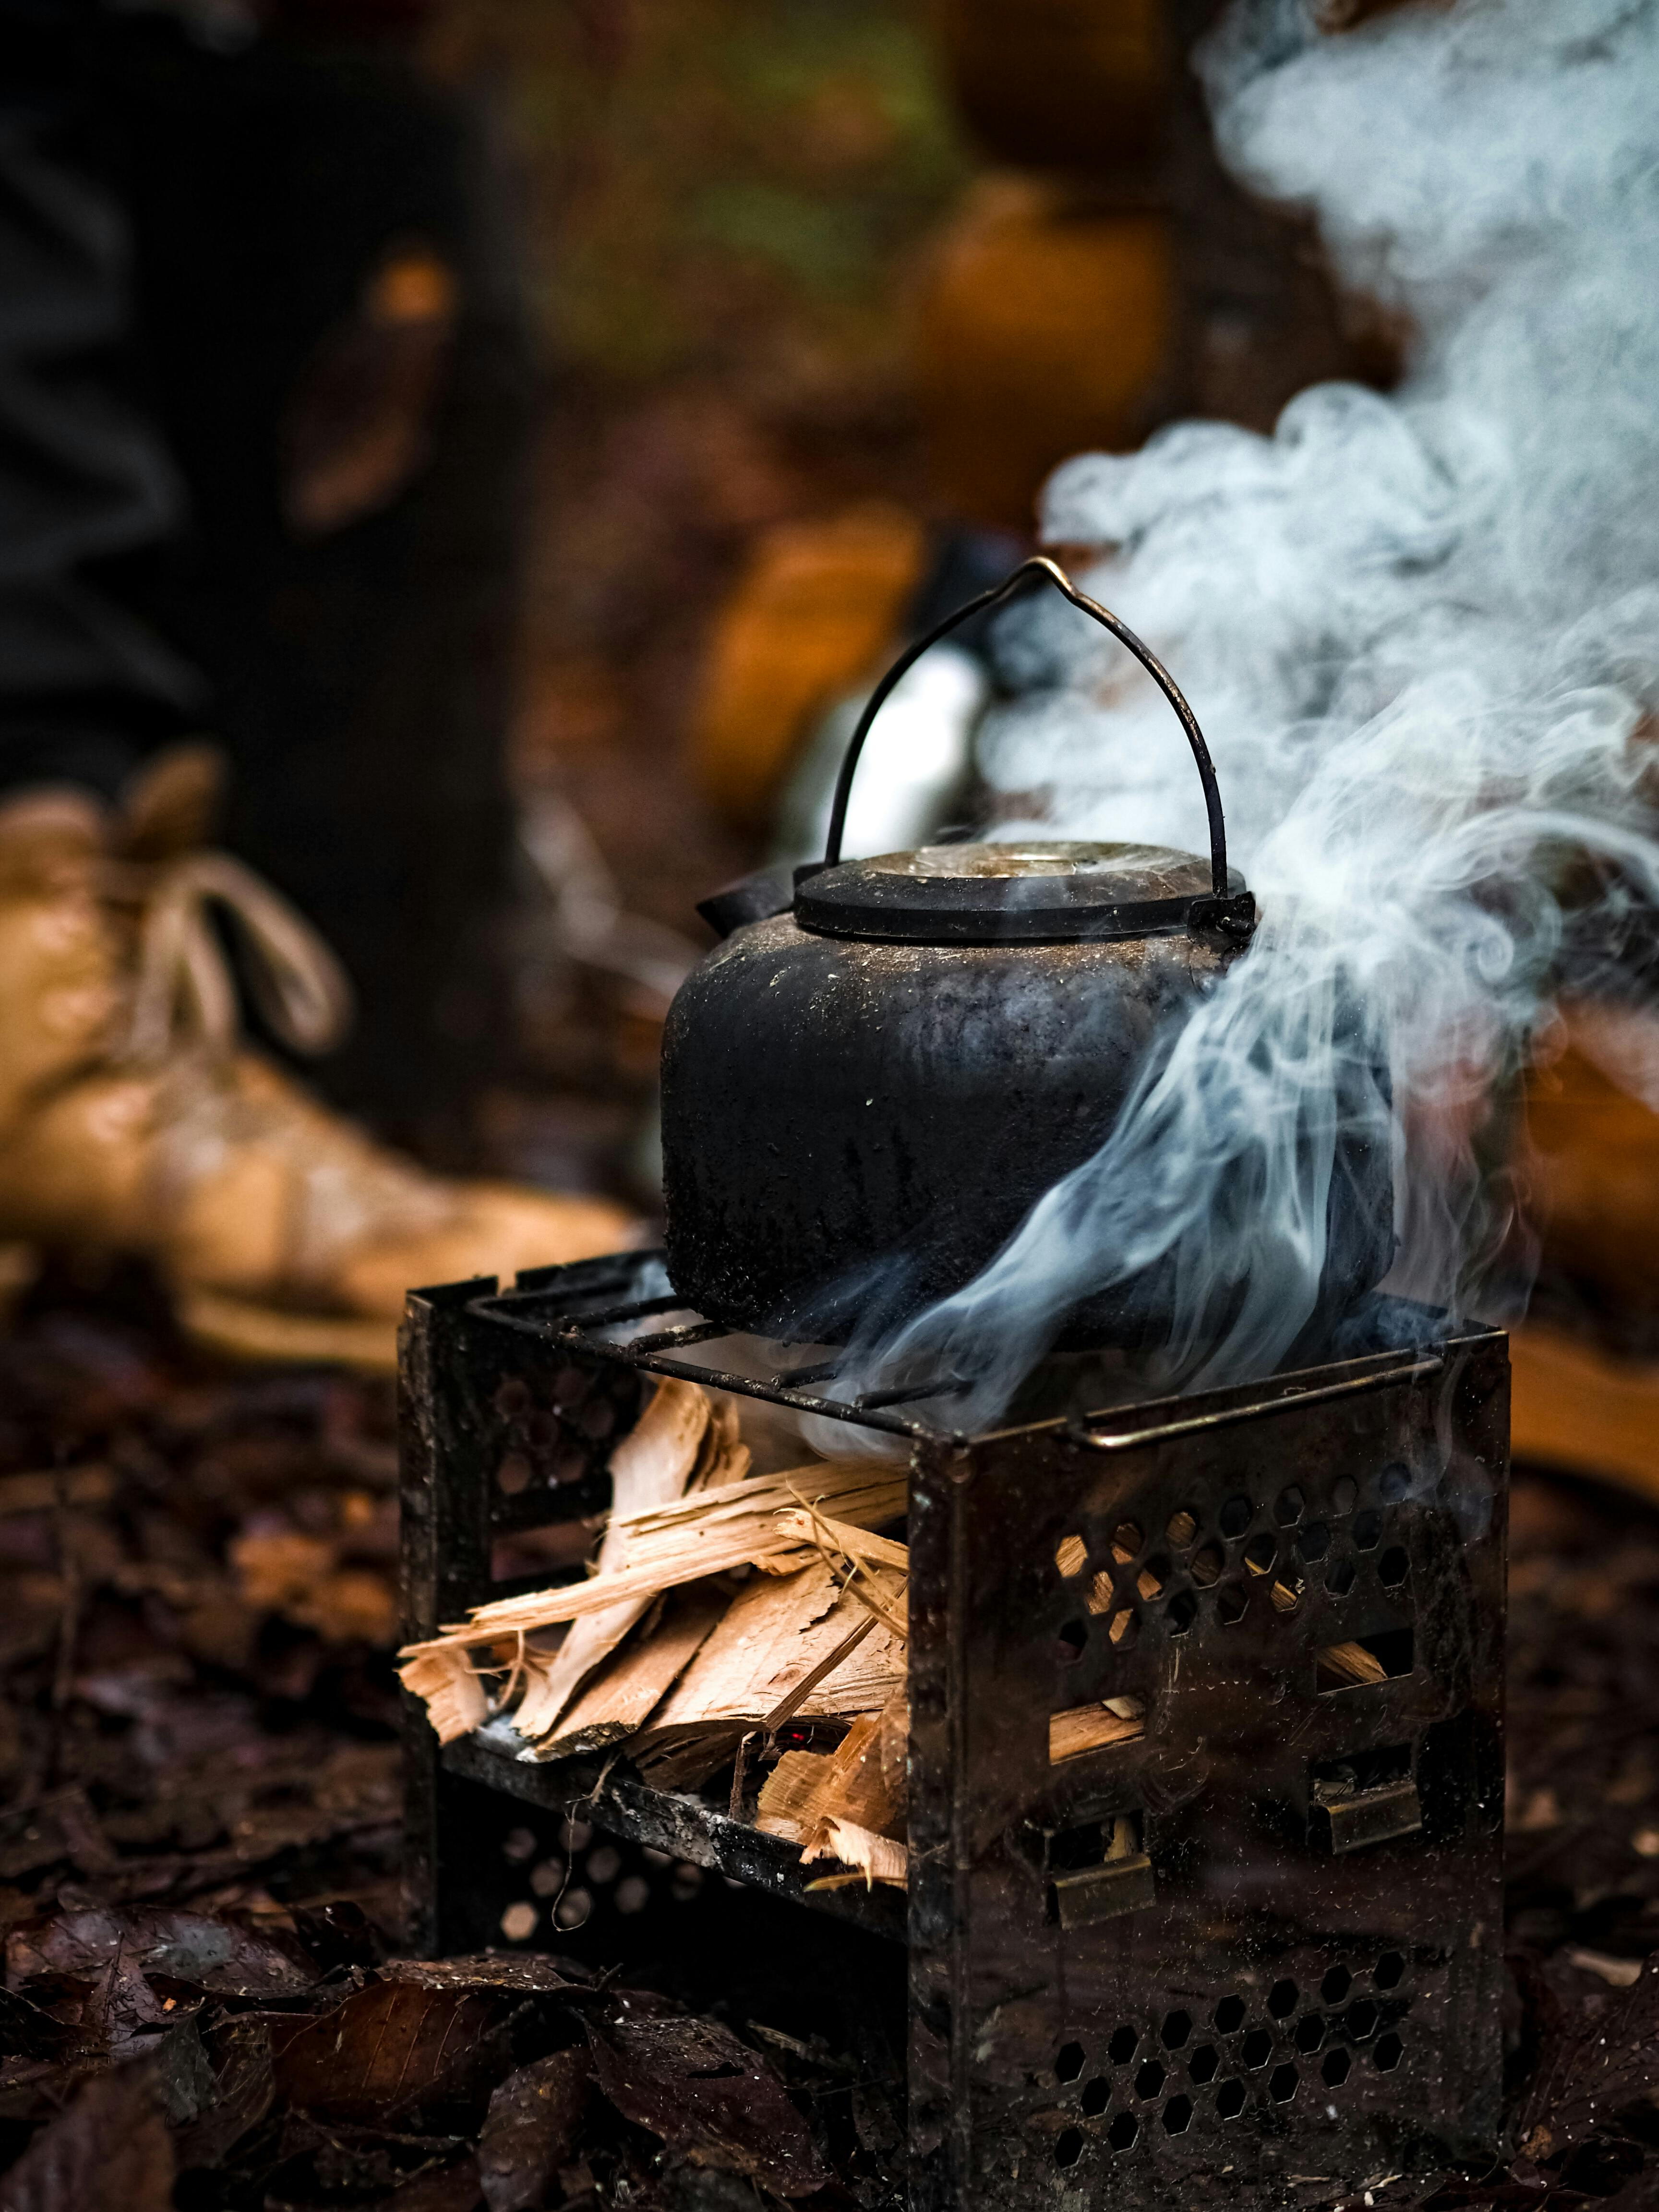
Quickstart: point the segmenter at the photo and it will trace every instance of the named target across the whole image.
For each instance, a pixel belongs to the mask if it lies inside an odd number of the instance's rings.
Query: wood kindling
[[[519,1734],[537,1741],[536,1758],[549,1761],[600,1749],[629,1738],[646,1721],[674,1686],[720,1620],[730,1602],[729,1593],[718,1583],[672,1591],[653,1603],[663,1607],[661,1621],[653,1627],[650,1622],[594,1672],[560,1717],[545,1730],[536,1726],[534,1682],[513,1717]]]
[[[633,1428],[611,1455],[613,1509],[598,1554],[596,1580],[621,1568],[626,1555],[626,1517],[678,1499],[702,1468],[724,1467],[730,1462],[731,1424],[717,1420],[710,1399],[695,1382],[663,1379]],[[514,1717],[520,1734],[533,1741],[550,1733],[586,1679],[619,1646],[653,1600],[636,1595],[576,1621],[558,1651],[537,1668]],[[502,1689],[501,1704],[510,1703],[510,1691]]]
[[[720,1486],[662,1507],[618,1519],[620,1566],[589,1579],[478,1606],[465,1622],[447,1624],[441,1637],[404,1648],[405,1661],[450,1641],[483,1644],[501,1635],[577,1620],[742,1565],[753,1565],[775,1574],[798,1569],[805,1540],[778,1528],[780,1510],[799,1510],[800,1490],[810,1483],[813,1505],[830,1509],[830,1518],[861,1529],[899,1519],[905,1510],[908,1486],[903,1471],[856,1463],[844,1467],[824,1464]]]
[[[858,1601],[897,1635],[908,1638],[907,1588],[909,1556],[907,1545],[871,1534],[842,1521],[830,1519],[804,1503],[800,1507],[777,1514],[777,1527],[815,1544],[833,1566],[837,1558],[847,1562],[843,1584]],[[883,1566],[896,1570],[907,1579],[896,1584],[884,1582],[879,1570]]]
[[[823,1832],[801,1850],[802,1865],[820,1860],[832,1861],[852,1871],[818,1878],[806,1886],[809,1890],[824,1890],[848,1886],[861,1880],[868,1888],[878,1881],[903,1888],[908,1887],[908,1844],[874,1833],[854,1822],[836,1818],[823,1823]]]
[[[854,1719],[841,1745],[830,1754],[793,1752],[785,1753],[760,1793],[757,1808],[760,1826],[768,1832],[805,1843],[813,1842],[828,1820],[848,1820],[875,1832],[902,1839],[904,1831],[904,1784],[902,1746],[908,1733],[907,1693],[901,1688],[879,1712]]]
[[[489,1703],[484,1682],[475,1670],[467,1650],[456,1643],[441,1642],[419,1650],[398,1672],[404,1688],[425,1700],[429,1721],[441,1744],[447,1744],[480,1727],[489,1716]]]
[[[1320,1671],[1334,1674],[1342,1682],[1357,1686],[1382,1683],[1389,1679],[1387,1668],[1362,1642],[1346,1641],[1320,1649],[1316,1657]]]
[[[1117,1697],[1054,1713],[1049,1720],[1049,1759],[1055,1765],[1085,1753],[1141,1740],[1145,1733],[1144,1705],[1138,1698]]]

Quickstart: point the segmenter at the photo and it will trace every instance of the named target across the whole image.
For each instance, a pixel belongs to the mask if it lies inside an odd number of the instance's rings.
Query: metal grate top
[[[514,1289],[479,1296],[466,1304],[470,1316],[553,1346],[910,1439],[966,1444],[972,1434],[943,1419],[899,1409],[960,1398],[972,1382],[955,1374],[841,1398],[824,1395],[820,1386],[836,1382],[849,1355],[833,1346],[814,1360],[791,1364],[791,1355],[801,1350],[698,1316],[671,1286],[660,1252],[628,1255],[631,1265],[583,1273],[580,1309],[570,1312],[573,1268],[521,1273]],[[1446,1355],[1425,1340],[1440,1333],[1448,1317],[1422,1310],[1419,1340],[1205,1395],[1203,1413],[1189,1413],[1160,1389],[1102,1409],[1018,1425],[1065,1427],[1075,1441],[1100,1452],[1121,1451],[1272,1414],[1288,1404],[1349,1396],[1398,1381],[1419,1379],[1443,1369]],[[726,1342],[744,1346],[752,1366],[735,1369],[679,1356],[703,1345]],[[637,1324],[679,1312],[690,1317],[673,1328],[640,1330]]]
[[[778,1404],[798,1412],[855,1424],[908,1438],[963,1440],[963,1434],[946,1422],[928,1419],[894,1409],[961,1395],[970,1384],[955,1375],[838,1399],[814,1387],[835,1382],[848,1355],[830,1348],[813,1362],[790,1364],[790,1355],[801,1348],[777,1344],[699,1316],[670,1287],[660,1253],[641,1254],[630,1272],[597,1276],[582,1286],[592,1303],[570,1313],[568,1273],[556,1292],[537,1283],[537,1274],[521,1275],[514,1289],[472,1299],[466,1309],[474,1316],[557,1347]],[[696,1346],[736,1340],[749,1347],[759,1371],[745,1371],[679,1357]],[[678,1312],[692,1316],[678,1326],[628,1334],[638,1323]]]

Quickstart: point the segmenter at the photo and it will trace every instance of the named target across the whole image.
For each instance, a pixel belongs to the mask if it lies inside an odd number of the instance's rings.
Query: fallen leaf
[[[571,2158],[589,2093],[592,2063],[586,2051],[567,2048],[516,2069],[492,2094],[477,2151],[478,2173],[489,2212],[527,2212],[544,2203],[548,2183]]]
[[[144,1971],[219,1994],[250,1996],[298,1995],[315,1985],[320,1975],[298,1948],[275,1934],[251,1930],[229,1919],[162,1909],[120,1912],[94,1908],[26,1923],[12,1930],[6,1945],[7,1980],[10,1987],[41,1972],[98,1973],[106,1969],[120,1951]]]
[[[216,2098],[177,2138],[176,2148],[180,2168],[216,2166],[242,2136],[267,2115],[275,2100],[275,2085],[269,2021],[251,2015],[228,2020],[210,2039],[208,2048],[215,2075]]]
[[[0,2180],[0,2212],[171,2212],[174,2170],[173,2147],[155,2100],[151,2069],[141,2063],[86,2081],[53,2121],[36,2136],[17,2163]]]
[[[428,1961],[401,1959],[389,1960],[380,1968],[381,1979],[404,1982],[431,1990],[487,1990],[553,1994],[583,1990],[593,1978],[592,1971],[571,1960],[556,1960],[545,1954],[489,1954]]]
[[[505,2070],[506,2060],[489,2033],[503,2019],[504,1999],[463,1989],[433,1990],[409,1982],[384,1981],[354,1993],[328,2014],[301,2025],[290,2037],[273,2027],[272,2043],[278,2092],[290,2105],[322,2118],[384,2122],[435,2098],[477,2098]]]
[[[0,2046],[9,2056],[47,2062],[57,2058],[76,2039],[76,2027],[26,1995],[0,1991]]]
[[[1632,1987],[1575,2017],[1565,2014],[1549,2034],[1516,2122],[1522,2150],[1542,2163],[1584,2142],[1595,2129],[1648,2097],[1659,2085],[1659,1975],[1650,1959]]]
[[[374,2208],[374,2212],[472,2212],[480,2201],[481,2191],[479,2172],[476,2161],[469,2157],[454,2165],[422,2175],[404,2185]]]
[[[781,2197],[801,2197],[829,2180],[804,2119],[774,2069],[723,2027],[707,2020],[645,2008],[624,1997],[609,2021],[587,2022],[598,2085],[618,2111],[699,2164],[744,2174]]]

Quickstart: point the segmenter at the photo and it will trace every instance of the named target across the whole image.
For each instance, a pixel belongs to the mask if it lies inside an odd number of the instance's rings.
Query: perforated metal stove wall
[[[1486,2154],[1498,2141],[1501,2081],[1502,1680],[1509,1361],[1501,1334],[1475,1329],[1421,1352],[1379,1352],[1237,1389],[965,1436],[951,1431],[949,1396],[867,1407],[861,1416],[910,1451],[909,2075],[911,2199],[916,2209],[1261,2204]],[[406,1601],[412,1635],[494,1594],[489,1547],[501,1530],[592,1510],[609,1448],[635,1416],[638,1370],[702,1374],[753,1398],[848,1415],[788,1367],[789,1353],[673,1314],[654,1259],[627,1255],[523,1278],[514,1293],[465,1284],[412,1299],[404,1369]],[[616,1833],[799,1899],[792,1848],[729,1816],[725,1795],[654,1792],[627,1772],[526,1764],[474,1740],[441,1756],[420,1713],[411,1714],[411,1868],[422,1930],[435,1944],[478,1941],[462,1790],[481,1784],[531,1805],[571,1807]],[[1111,1698],[1140,1711],[1140,1738],[1054,1761],[1054,1717]],[[833,1909],[897,1933],[898,1899],[839,1891]],[[532,1470],[508,1494],[496,1479],[509,1455]]]

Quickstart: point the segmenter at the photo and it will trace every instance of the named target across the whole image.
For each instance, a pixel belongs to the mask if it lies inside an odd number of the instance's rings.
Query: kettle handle
[[[969,617],[1008,599],[1028,577],[1046,576],[1068,601],[1107,629],[1133,653],[1164,692],[1186,733],[1202,782],[1209,826],[1212,896],[1222,902],[1230,898],[1224,820],[1213,766],[1202,732],[1186,698],[1151,649],[1113,613],[1080,591],[1055,562],[1042,555],[1027,559],[1001,582],[969,601],[910,646],[890,668],[869,699],[851,738],[839,771],[822,869],[839,863],[852,785],[866,738],[876,718],[895,687],[924,653]]]

